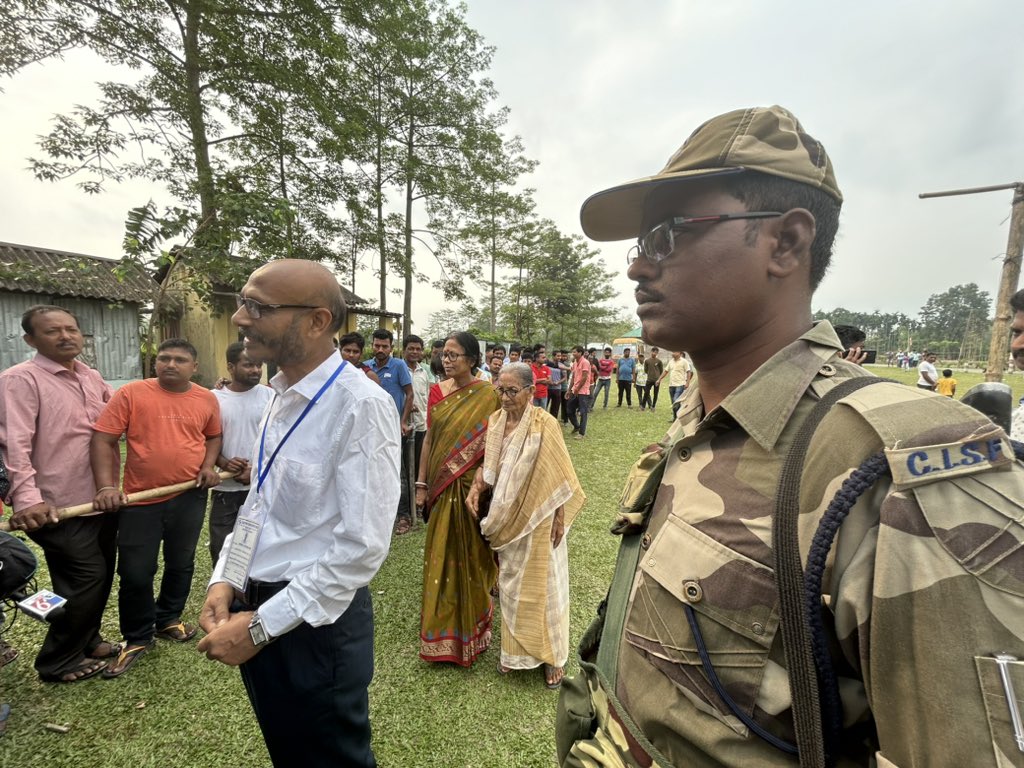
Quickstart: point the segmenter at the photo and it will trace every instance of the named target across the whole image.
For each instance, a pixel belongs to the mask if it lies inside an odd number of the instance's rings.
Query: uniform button
[[[756,621],[752,626],[752,631],[757,635],[763,635],[765,631],[764,625]]]
[[[692,457],[692,452],[690,448],[685,446],[681,446],[678,451],[678,456],[681,461],[687,461]]]
[[[648,566],[653,568],[656,564],[656,559],[652,558],[651,557],[648,561]]]
[[[683,582],[683,589],[684,595],[687,601],[693,603],[699,602],[703,596],[703,590],[697,581],[693,580],[688,580]]]
[[[645,533],[642,538],[641,545],[644,550],[648,549],[651,543],[651,538],[650,534]]]
[[[819,374],[823,376],[830,377],[836,374],[836,368],[830,364],[824,364],[819,370]]]

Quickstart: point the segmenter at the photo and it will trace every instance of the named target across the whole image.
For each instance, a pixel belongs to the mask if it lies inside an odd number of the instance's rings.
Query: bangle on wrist
[[[114,486],[103,486],[105,487],[98,488],[96,492],[97,494],[106,490],[116,490],[118,489]]]
[[[427,483],[425,482],[416,482],[415,485],[416,488],[420,488],[427,489],[428,487]]]

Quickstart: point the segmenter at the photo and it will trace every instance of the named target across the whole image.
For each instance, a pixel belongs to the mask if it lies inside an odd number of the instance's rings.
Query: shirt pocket
[[[707,711],[741,735],[747,731],[715,689],[702,668],[695,637],[688,622],[685,607],[691,607],[712,667],[725,690],[743,713],[753,716],[779,619],[775,582],[772,570],[733,551],[678,518],[670,516],[640,560],[640,571],[625,629],[625,640],[701,710]]]
[[[279,456],[275,461],[274,472],[279,474],[269,514],[281,528],[300,534],[309,532],[321,523],[323,504],[325,471],[322,464],[307,463],[285,458]]]
[[[1009,766],[1020,765],[1021,751],[1015,737],[1015,731],[1010,710],[1010,704],[998,661],[991,657],[979,656],[974,659],[987,717],[996,766]],[[1020,698],[1024,690],[1024,661],[1008,661],[1005,667],[1016,702],[1017,711],[1024,711],[1024,701]]]

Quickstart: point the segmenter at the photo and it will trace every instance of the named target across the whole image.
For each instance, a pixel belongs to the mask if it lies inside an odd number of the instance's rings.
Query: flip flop
[[[106,670],[107,666],[107,661],[89,658],[86,658],[74,667],[56,675],[39,676],[43,682],[60,683],[74,683],[83,681],[95,676]]]
[[[0,640],[0,668],[14,661],[19,657],[20,650],[8,644],[2,640]]]
[[[560,667],[556,667],[545,664],[544,668],[545,684],[548,689],[554,690],[558,690],[564,677],[564,668]],[[561,673],[557,681],[552,682],[550,678],[556,673]]]
[[[500,661],[497,664],[497,670],[500,675],[505,676],[509,674],[512,670],[509,668],[503,666]]]
[[[105,679],[111,679],[119,677],[129,670],[145,653],[154,647],[152,642],[146,645],[127,646],[123,649],[116,662],[108,666],[103,670],[102,675]]]

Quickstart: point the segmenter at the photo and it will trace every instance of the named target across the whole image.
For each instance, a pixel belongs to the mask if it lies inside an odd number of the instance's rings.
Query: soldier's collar
[[[727,411],[763,450],[771,451],[807,389],[826,363],[842,350],[842,345],[828,321],[820,321],[798,339],[778,352],[763,364],[717,406]]]

